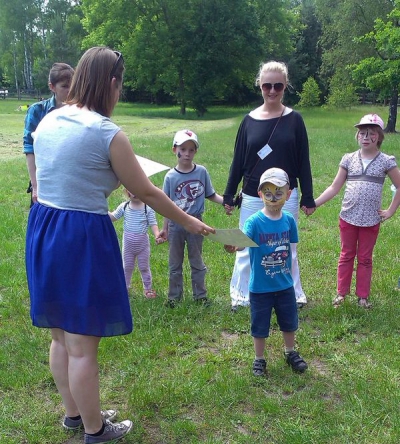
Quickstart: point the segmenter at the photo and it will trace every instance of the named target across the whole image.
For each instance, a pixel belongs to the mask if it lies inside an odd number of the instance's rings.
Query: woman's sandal
[[[145,297],[149,299],[152,299],[156,298],[157,295],[155,290],[149,289],[151,290],[145,290]]]
[[[341,295],[337,295],[333,301],[332,303],[335,309],[336,308],[337,308],[344,303],[345,299],[345,297]]]
[[[368,298],[359,298],[358,301],[358,306],[366,309],[370,309],[372,306],[372,305],[368,300]]]

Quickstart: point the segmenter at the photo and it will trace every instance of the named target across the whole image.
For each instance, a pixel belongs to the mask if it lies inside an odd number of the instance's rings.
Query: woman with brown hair
[[[124,64],[122,54],[105,47],[94,47],[85,52],[78,64],[71,86],[66,106],[47,115],[39,124],[34,138],[38,198],[29,215],[26,242],[26,269],[31,302],[31,317],[34,326],[51,329],[50,367],[65,408],[64,427],[71,429],[84,425],[86,444],[106,443],[120,438],[130,431],[133,422],[127,420],[113,425],[107,418],[115,415],[100,411],[98,363],[97,359],[99,343],[102,337],[130,334],[133,327],[120,250],[115,230],[108,214],[107,198],[120,183],[159,213],[181,224],[192,233],[207,235],[213,229],[182,211],[159,189],[150,182],[138,163],[127,136],[109,118],[118,100],[122,87]]]

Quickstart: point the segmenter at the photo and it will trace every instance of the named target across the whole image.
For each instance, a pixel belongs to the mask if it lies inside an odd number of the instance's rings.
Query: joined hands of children
[[[232,215],[234,208],[234,206],[231,206],[227,204],[224,205],[224,206],[226,214],[227,215],[229,216]]]
[[[168,239],[161,236],[161,233],[159,236],[155,238],[156,245],[159,245],[163,243],[168,241]]]

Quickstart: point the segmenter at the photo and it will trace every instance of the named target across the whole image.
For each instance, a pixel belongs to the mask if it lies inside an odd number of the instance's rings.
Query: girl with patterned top
[[[129,290],[131,286],[131,281],[137,259],[138,266],[142,279],[144,290],[144,295],[151,299],[156,297],[156,291],[152,289],[152,274],[150,268],[150,244],[148,232],[150,226],[157,244],[161,242],[159,236],[159,230],[154,210],[145,204],[137,197],[126,189],[123,190],[129,200],[120,204],[115,211],[108,213],[113,222],[124,217],[122,251],[124,272],[127,289]]]
[[[383,120],[377,114],[367,114],[354,126],[358,129],[355,137],[360,149],[352,153],[345,154],[340,162],[338,172],[333,182],[315,201],[317,208],[338,194],[346,181],[346,186],[339,219],[341,246],[341,251],[338,263],[337,278],[337,295],[333,301],[333,305],[337,307],[344,302],[345,296],[349,295],[355,257],[357,256],[356,283],[356,294],[359,306],[370,309],[371,304],[368,300],[370,293],[372,270],[372,255],[380,227],[380,223],[388,219],[394,214],[400,203],[400,172],[394,156],[381,153],[380,148],[384,138],[383,130],[384,126]],[[381,210],[383,184],[387,174],[397,190],[388,209]]]

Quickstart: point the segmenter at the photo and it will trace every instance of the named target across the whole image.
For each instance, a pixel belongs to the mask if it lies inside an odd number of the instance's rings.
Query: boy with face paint
[[[291,250],[290,243],[298,243],[298,234],[297,227],[294,217],[289,213],[282,210],[283,205],[290,198],[289,178],[285,171],[279,168],[270,168],[263,173],[259,181],[258,193],[263,202],[264,207],[246,220],[242,231],[259,246],[250,249],[250,261],[251,269],[249,287],[250,291],[251,327],[255,352],[255,359],[253,363],[253,374],[258,377],[266,374],[265,345],[265,340],[269,335],[271,316],[274,308],[283,337],[285,348],[284,356],[287,363],[294,371],[302,373],[308,368],[307,364],[295,349],[295,333],[298,328],[298,318],[297,307],[291,272]],[[231,253],[241,250],[233,246],[225,245],[225,250]]]
[[[333,182],[315,201],[317,208],[337,195],[346,182],[346,186],[339,218],[339,222],[341,245],[341,251],[338,263],[337,278],[337,294],[333,301],[334,308],[340,306],[350,292],[355,257],[357,256],[356,285],[355,293],[358,298],[358,306],[365,308],[370,308],[371,304],[368,299],[370,294],[372,273],[372,256],[381,223],[388,219],[394,214],[400,203],[400,172],[394,156],[382,153],[380,149],[384,138],[384,122],[377,114],[369,114],[362,117],[358,124],[354,125],[357,129],[355,137],[359,146],[359,150],[344,155],[339,165],[339,169]],[[381,209],[383,185],[387,175],[397,189],[388,210]]]

